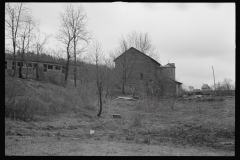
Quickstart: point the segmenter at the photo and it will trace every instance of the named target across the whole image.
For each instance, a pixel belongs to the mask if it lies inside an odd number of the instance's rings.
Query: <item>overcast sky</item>
[[[83,5],[88,18],[87,29],[92,32],[95,39],[101,43],[102,47],[106,54],[118,46],[119,38],[128,34],[133,31],[148,32],[156,51],[160,57],[159,62],[163,65],[170,63],[175,63],[176,69],[176,79],[187,86],[191,85],[195,88],[200,88],[205,83],[211,85],[213,84],[213,77],[212,66],[214,67],[216,82],[221,81],[225,78],[231,78],[235,83],[235,50],[236,46],[235,41],[236,24],[235,13],[235,3],[134,3],[117,2],[113,3],[79,3],[76,5]],[[40,30],[43,32],[56,35],[59,28],[59,12],[63,10],[63,3],[31,3],[30,6],[34,17],[40,21]]]

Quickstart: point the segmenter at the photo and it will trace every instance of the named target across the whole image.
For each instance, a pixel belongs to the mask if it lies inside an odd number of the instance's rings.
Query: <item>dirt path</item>
[[[121,142],[102,140],[95,140],[91,138],[85,140],[74,138],[68,138],[46,137],[37,137],[21,136],[23,137],[15,136],[5,136],[5,155],[49,155],[62,156],[60,155],[69,156],[73,155],[76,156],[182,156],[180,155],[189,156],[233,156],[235,152],[227,152],[205,148],[179,147],[174,146],[170,144],[157,145],[139,144],[133,143]]]

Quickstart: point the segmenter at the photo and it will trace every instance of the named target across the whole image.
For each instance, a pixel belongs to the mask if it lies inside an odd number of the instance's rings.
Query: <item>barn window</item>
[[[17,66],[20,66],[21,62],[17,62]]]
[[[141,81],[143,78],[143,74],[141,72],[140,77]]]
[[[53,69],[53,65],[48,65],[48,69]]]

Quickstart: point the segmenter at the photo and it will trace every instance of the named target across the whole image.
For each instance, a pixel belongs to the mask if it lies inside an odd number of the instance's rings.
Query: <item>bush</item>
[[[93,87],[94,85],[90,83],[91,84],[86,84],[80,87],[78,90],[79,99],[81,100],[80,103],[81,107],[87,109],[91,110],[95,110],[96,108],[94,107],[94,103],[95,103],[97,98],[96,89],[97,88]]]
[[[23,96],[26,94],[26,90],[20,80],[17,80],[17,78],[11,77],[5,77],[5,117],[15,118],[24,120],[31,119],[32,119],[35,112],[30,109],[34,109],[30,107],[28,107],[35,104],[32,99],[31,100],[29,96]]]
[[[134,119],[132,126],[135,127],[141,127],[142,125],[141,120],[141,116],[139,115],[137,115]]]
[[[64,76],[59,74],[47,73],[46,76],[45,82],[46,81],[53,84],[61,86],[65,86],[65,83]]]
[[[25,121],[33,120],[35,115],[36,115],[40,106],[38,101],[28,96],[23,96],[25,97],[16,98],[18,99],[14,102],[16,103],[5,103],[5,117],[14,118],[12,119],[17,119]]]
[[[137,101],[136,106],[139,110],[140,109],[145,110],[143,111],[149,113],[153,113],[155,112],[159,109],[161,108],[160,105],[159,101],[155,100],[157,99],[143,98],[145,99],[141,99]]]
[[[146,136],[146,138],[145,136],[142,143],[149,144],[150,144],[150,136]]]
[[[66,87],[61,87],[44,83],[35,82],[33,81],[29,84],[27,80],[23,80],[15,77],[7,77],[6,75],[5,79],[6,83],[5,84],[5,117],[9,117],[14,119],[25,120],[23,121],[29,120],[33,120],[36,115],[43,116],[48,116],[66,112],[71,111],[75,111],[85,109],[92,110],[96,110],[96,89],[91,83],[82,85],[77,88],[68,86]],[[57,84],[57,85],[61,84],[60,77],[54,77],[54,75],[49,75],[50,82]]]

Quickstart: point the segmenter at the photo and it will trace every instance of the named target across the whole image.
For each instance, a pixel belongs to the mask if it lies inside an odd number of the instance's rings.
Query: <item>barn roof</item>
[[[115,61],[124,54],[128,51],[132,49],[136,50],[137,51],[147,57],[151,59],[150,60],[159,66],[161,66],[161,64],[149,56],[140,51],[133,47],[130,48],[126,51],[116,58],[113,60]]]

